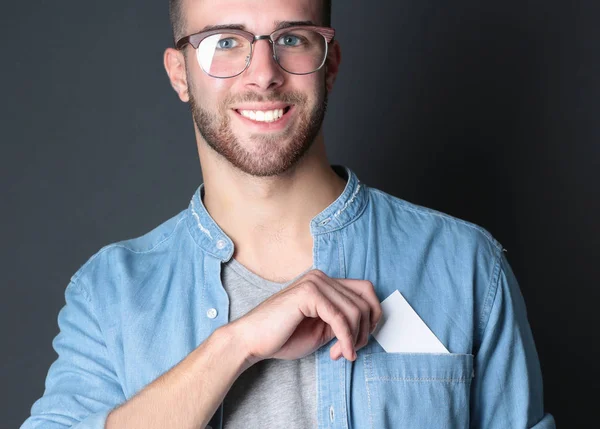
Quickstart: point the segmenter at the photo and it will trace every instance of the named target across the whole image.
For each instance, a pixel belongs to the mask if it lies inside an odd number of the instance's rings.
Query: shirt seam
[[[342,223],[338,226],[333,228],[322,231],[317,231],[312,234],[315,236],[329,234],[340,230],[345,228],[358,220],[362,215],[366,209],[370,202],[369,198],[369,194],[366,190],[369,188],[363,184],[363,189],[365,190],[365,201],[362,208],[361,208],[352,219],[344,223]]]
[[[123,384],[118,375],[114,366],[115,361],[115,356],[110,349],[106,341],[106,334],[104,331],[97,313],[95,310],[93,301],[89,292],[88,287],[82,278],[78,276],[74,276],[74,278],[70,284],[75,291],[80,293],[89,304],[89,309],[98,326],[99,331],[102,338],[107,360],[111,363],[111,370],[115,377],[115,380],[118,382],[123,398],[126,398],[125,393],[123,390]]]
[[[486,308],[490,310],[484,327],[482,325],[481,336],[479,340],[480,345],[483,341],[483,336],[489,325],[492,310],[496,302],[498,295],[498,291],[500,288],[500,273],[503,271],[502,266],[502,252],[500,252],[496,260],[497,261],[495,266],[494,273],[494,278],[493,282],[494,284],[493,297],[490,302],[489,306]],[[513,425],[513,420],[510,413],[508,411],[504,402],[502,402],[502,407],[507,421],[511,423],[511,428]],[[505,389],[504,385],[501,381],[500,376],[499,378],[495,372],[493,375],[499,382],[500,388],[503,393]],[[490,291],[490,296],[492,295],[492,291]]]
[[[196,230],[197,226],[196,225],[192,226],[188,224],[186,230],[188,234],[191,239],[200,250],[206,254],[211,256],[217,259],[222,260],[224,259],[214,252],[212,252],[203,246],[201,242],[199,242],[192,232],[192,229]]]
[[[426,382],[437,382],[460,383],[466,383],[471,381],[471,377],[464,376],[466,377],[453,378],[435,377],[381,377],[367,378],[366,381],[385,381],[383,382],[392,381],[403,381]]]
[[[493,270],[485,300],[483,305],[478,328],[476,342],[477,351],[478,350],[483,340],[483,336],[488,326],[491,315],[491,311],[496,299],[499,286],[499,282],[501,267],[501,252],[497,252],[494,265]]]
[[[424,215],[429,215],[439,217],[468,227],[480,233],[497,249],[501,250],[502,246],[497,241],[490,233],[490,232],[480,226],[473,223],[430,208],[420,208],[415,206],[411,203],[398,201],[400,199],[375,188],[368,188],[373,192],[389,200],[400,209]]]
[[[110,244],[103,247],[86,262],[82,266],[75,274],[73,277],[73,279],[79,278],[79,274],[90,264],[97,258],[102,254],[111,249],[116,248],[122,248],[136,254],[143,254],[148,253],[154,250],[161,245],[170,239],[175,233],[181,222],[185,220],[185,215],[182,215],[181,219],[179,219],[173,228],[173,230],[165,237],[150,248],[143,251],[139,251],[127,246],[121,242],[115,243]]]

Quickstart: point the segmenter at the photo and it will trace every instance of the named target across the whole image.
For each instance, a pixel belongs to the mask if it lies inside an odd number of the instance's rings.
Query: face
[[[326,110],[328,75],[324,68],[310,75],[292,75],[280,68],[272,57],[272,48],[268,40],[255,41],[251,65],[240,75],[226,79],[213,78],[203,72],[196,59],[196,51],[189,45],[185,49],[185,70],[189,103],[197,130],[205,142],[216,152],[236,168],[250,175],[262,177],[280,175],[295,165],[308,150],[320,131]],[[246,30],[260,35],[269,34],[274,30],[277,22],[286,21],[311,21],[321,26],[321,3],[313,0],[262,0],[254,1],[232,0],[186,0],[184,6],[186,21],[186,35],[200,31],[207,25],[242,24]],[[267,121],[260,121],[262,115],[266,116]]]

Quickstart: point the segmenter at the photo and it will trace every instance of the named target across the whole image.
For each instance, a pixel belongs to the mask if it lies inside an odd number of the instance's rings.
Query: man
[[[310,0],[171,0],[171,13],[177,49],[167,49],[163,61],[174,90],[191,107],[204,182],[183,212],[142,237],[104,247],[75,274],[66,290],[66,305],[59,314],[60,333],[53,344],[59,355],[49,371],[44,396],[35,403],[23,428],[255,428],[555,428],[553,418],[543,410],[541,373],[520,290],[499,243],[477,226],[401,200],[361,184],[352,170],[328,165],[321,128],[327,100],[340,65],[340,48],[329,25],[330,2]],[[382,317],[380,302],[397,289],[450,353],[386,352],[371,334]]]

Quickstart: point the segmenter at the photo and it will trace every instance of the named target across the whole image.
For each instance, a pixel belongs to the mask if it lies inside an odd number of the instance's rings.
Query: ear
[[[184,55],[182,51],[177,50],[173,48],[167,48],[164,53],[164,66],[169,78],[171,84],[173,88],[177,93],[182,102],[189,102],[189,97]]]
[[[338,42],[335,39],[329,48],[325,66],[326,74],[326,87],[328,92],[331,92],[334,83],[339,70],[339,66],[341,62],[341,48]]]

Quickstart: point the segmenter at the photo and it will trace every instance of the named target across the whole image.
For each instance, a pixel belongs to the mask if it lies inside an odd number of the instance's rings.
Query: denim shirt
[[[521,292],[500,244],[482,227],[401,200],[361,183],[349,168],[333,167],[348,182],[341,196],[312,220],[309,227],[313,238],[313,266],[334,278],[370,279],[380,302],[397,289],[450,353],[386,353],[372,336],[366,346],[358,351],[356,361],[330,360],[329,349],[335,340],[316,351],[317,428],[346,429],[424,428],[555,429],[554,418],[544,412],[541,371]],[[105,246],[77,271],[65,290],[66,304],[57,315],[60,331],[52,344],[59,356],[49,369],[44,396],[36,401],[23,428],[103,428],[109,411],[127,400],[187,356],[216,329],[228,323],[229,301],[220,279],[221,267],[234,253],[233,243],[206,211],[202,201],[203,185],[199,186],[187,209],[142,237]],[[209,423],[209,428],[221,428],[223,409],[221,405]]]

